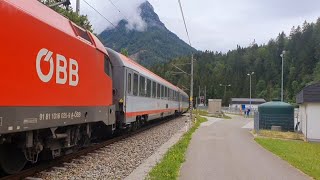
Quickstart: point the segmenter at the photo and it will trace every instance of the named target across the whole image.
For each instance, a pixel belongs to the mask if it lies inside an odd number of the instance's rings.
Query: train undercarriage
[[[71,153],[75,151],[80,148],[87,146],[95,137],[98,137],[99,129],[103,129],[104,134],[112,133],[112,127],[108,128],[99,123],[91,124],[87,123],[87,124],[74,125],[56,128],[38,130],[23,132],[15,134],[11,134],[3,135],[0,140],[0,163],[1,169],[4,174],[15,174],[21,171],[26,165],[28,163],[34,164],[40,160],[48,160],[53,159],[60,156]],[[93,128],[95,128],[97,132],[93,133]],[[109,132],[105,130],[110,130]]]

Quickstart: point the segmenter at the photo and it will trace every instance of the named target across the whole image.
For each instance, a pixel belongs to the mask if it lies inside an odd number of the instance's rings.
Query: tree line
[[[224,104],[228,104],[230,97],[249,97],[249,78],[248,73],[255,72],[252,78],[252,98],[263,98],[269,101],[273,99],[280,99],[281,89],[281,59],[280,55],[285,49],[284,64],[284,100],[291,103],[295,103],[295,96],[305,86],[320,81],[320,18],[314,23],[310,23],[304,22],[302,26],[293,27],[289,35],[287,35],[283,32],[278,35],[275,39],[271,39],[267,44],[260,45],[253,43],[248,47],[237,46],[236,50],[231,50],[226,53],[216,52],[211,51],[197,52],[194,56],[196,60],[194,70],[194,93],[196,97],[199,92],[198,87],[201,86],[203,95],[203,88],[206,86],[208,98],[222,98]],[[176,58],[167,63],[158,63],[149,68],[152,71],[182,88],[188,91],[190,83],[189,75],[181,74],[172,64],[179,66],[187,72],[190,72],[190,57],[184,57]],[[93,29],[86,15],[79,15],[74,12],[71,7],[67,8],[63,6],[59,6],[52,9],[65,16],[80,26],[92,32]],[[52,0],[38,0],[47,5],[57,1]],[[231,87],[227,87],[226,94],[224,91],[224,87],[219,84],[231,84]],[[123,46],[122,53],[128,55],[127,50]],[[168,53],[167,51],[162,53]]]
[[[284,99],[286,102],[295,103],[295,96],[305,86],[320,81],[320,17],[316,23],[310,23],[304,22],[302,26],[293,27],[289,35],[287,35],[283,32],[278,35],[275,39],[271,39],[267,44],[260,45],[253,43],[248,47],[243,47],[237,46],[236,50],[231,50],[226,53],[216,52],[211,51],[199,52],[195,54],[194,83],[194,93],[196,97],[199,91],[198,86],[202,87],[202,92],[205,85],[207,88],[207,98],[223,98],[223,103],[227,104],[231,97],[249,97],[250,91],[248,73],[255,72],[252,78],[252,98],[263,98],[269,101],[273,99],[280,99],[281,91],[281,59],[280,55],[285,49],[284,62]],[[186,72],[190,72],[190,62],[190,57],[185,57],[177,58],[166,64],[157,64],[151,68],[151,70],[180,87],[190,87],[189,75],[178,73],[176,68],[172,64],[180,65]],[[219,84],[231,84],[231,87],[227,87],[226,94],[224,91],[224,87]]]

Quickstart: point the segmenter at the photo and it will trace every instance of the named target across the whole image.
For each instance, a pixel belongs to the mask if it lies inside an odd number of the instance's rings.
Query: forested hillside
[[[120,21],[116,28],[112,29],[108,29],[102,32],[99,36],[105,46],[109,47],[119,52],[123,49],[127,50],[130,57],[136,60],[141,64],[148,67],[158,62],[164,63],[169,61],[174,58],[182,56],[188,54],[193,51],[197,51],[183,41],[176,35],[167,29],[163,23],[160,20],[158,16],[155,12],[151,4],[147,1],[140,6],[142,19],[146,22],[146,29],[143,31],[139,31],[134,29],[130,31],[126,26],[128,21],[124,20]]]
[[[281,76],[281,59],[280,55],[283,50],[286,50],[284,61],[284,97],[286,101],[295,102],[295,95],[306,85],[320,80],[320,17],[316,23],[309,23],[305,22],[302,26],[293,27],[289,35],[281,33],[275,39],[271,39],[267,44],[263,45],[252,44],[252,46],[244,48],[239,46],[235,49],[226,53],[210,52],[208,51],[196,54],[195,57],[197,60],[195,64],[195,85],[194,89],[197,96],[198,92],[198,85],[202,87],[207,86],[207,93],[209,98],[222,98],[224,95],[224,87],[220,87],[219,84],[229,84],[233,85],[227,89],[225,101],[232,97],[249,97],[249,76],[246,75],[250,72],[256,72],[252,77],[252,89],[253,97],[265,98],[267,100],[271,100],[275,98],[280,98]],[[175,75],[171,72],[178,72],[171,64],[181,64],[190,62],[190,57],[176,59],[167,64],[158,64],[152,67],[152,70],[181,87],[184,86],[189,88],[189,77],[180,74]],[[183,68],[190,73],[190,66],[188,65]]]

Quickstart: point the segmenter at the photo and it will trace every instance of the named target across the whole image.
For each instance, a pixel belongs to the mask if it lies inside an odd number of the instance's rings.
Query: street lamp
[[[250,110],[252,107],[252,101],[251,103],[252,99],[251,101],[252,96],[251,92],[252,93],[251,89],[252,91],[252,82],[251,84],[252,79],[251,76],[254,75],[254,72],[249,73],[247,74],[250,78]]]
[[[280,56],[282,59],[282,72],[281,87],[281,100],[283,103],[283,90],[284,78],[284,74],[283,70],[284,68],[284,56],[286,52],[284,49],[282,52],[282,54],[280,54]]]
[[[227,87],[231,87],[231,84],[226,85],[222,84],[220,84],[221,88],[223,85],[225,87],[224,92],[224,96],[226,99],[226,89]]]

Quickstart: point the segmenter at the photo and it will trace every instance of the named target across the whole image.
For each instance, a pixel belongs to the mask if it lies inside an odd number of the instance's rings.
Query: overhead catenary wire
[[[124,13],[122,13],[120,9],[114,4],[112,0],[108,0],[115,8],[127,21],[128,23],[129,21],[127,17]]]
[[[115,28],[117,27],[109,20],[96,9],[85,0],[83,0],[87,5],[91,7],[91,8],[101,16],[107,21]]]
[[[182,16],[185,28],[187,34],[188,42],[189,40],[189,45],[192,47],[189,34],[186,22],[183,10],[181,0],[178,0],[180,8],[180,9]]]
[[[190,107],[189,112],[190,110],[190,115],[189,126],[193,119],[192,116],[193,116],[192,112],[193,108],[193,79],[194,69],[193,71],[194,67],[194,65],[193,52],[191,55],[191,65],[190,82],[190,98],[189,96]],[[181,0],[178,0],[178,1],[180,8],[181,13],[183,20],[186,32],[190,47],[191,46],[192,48],[192,46],[188,30],[184,14],[182,6]]]

